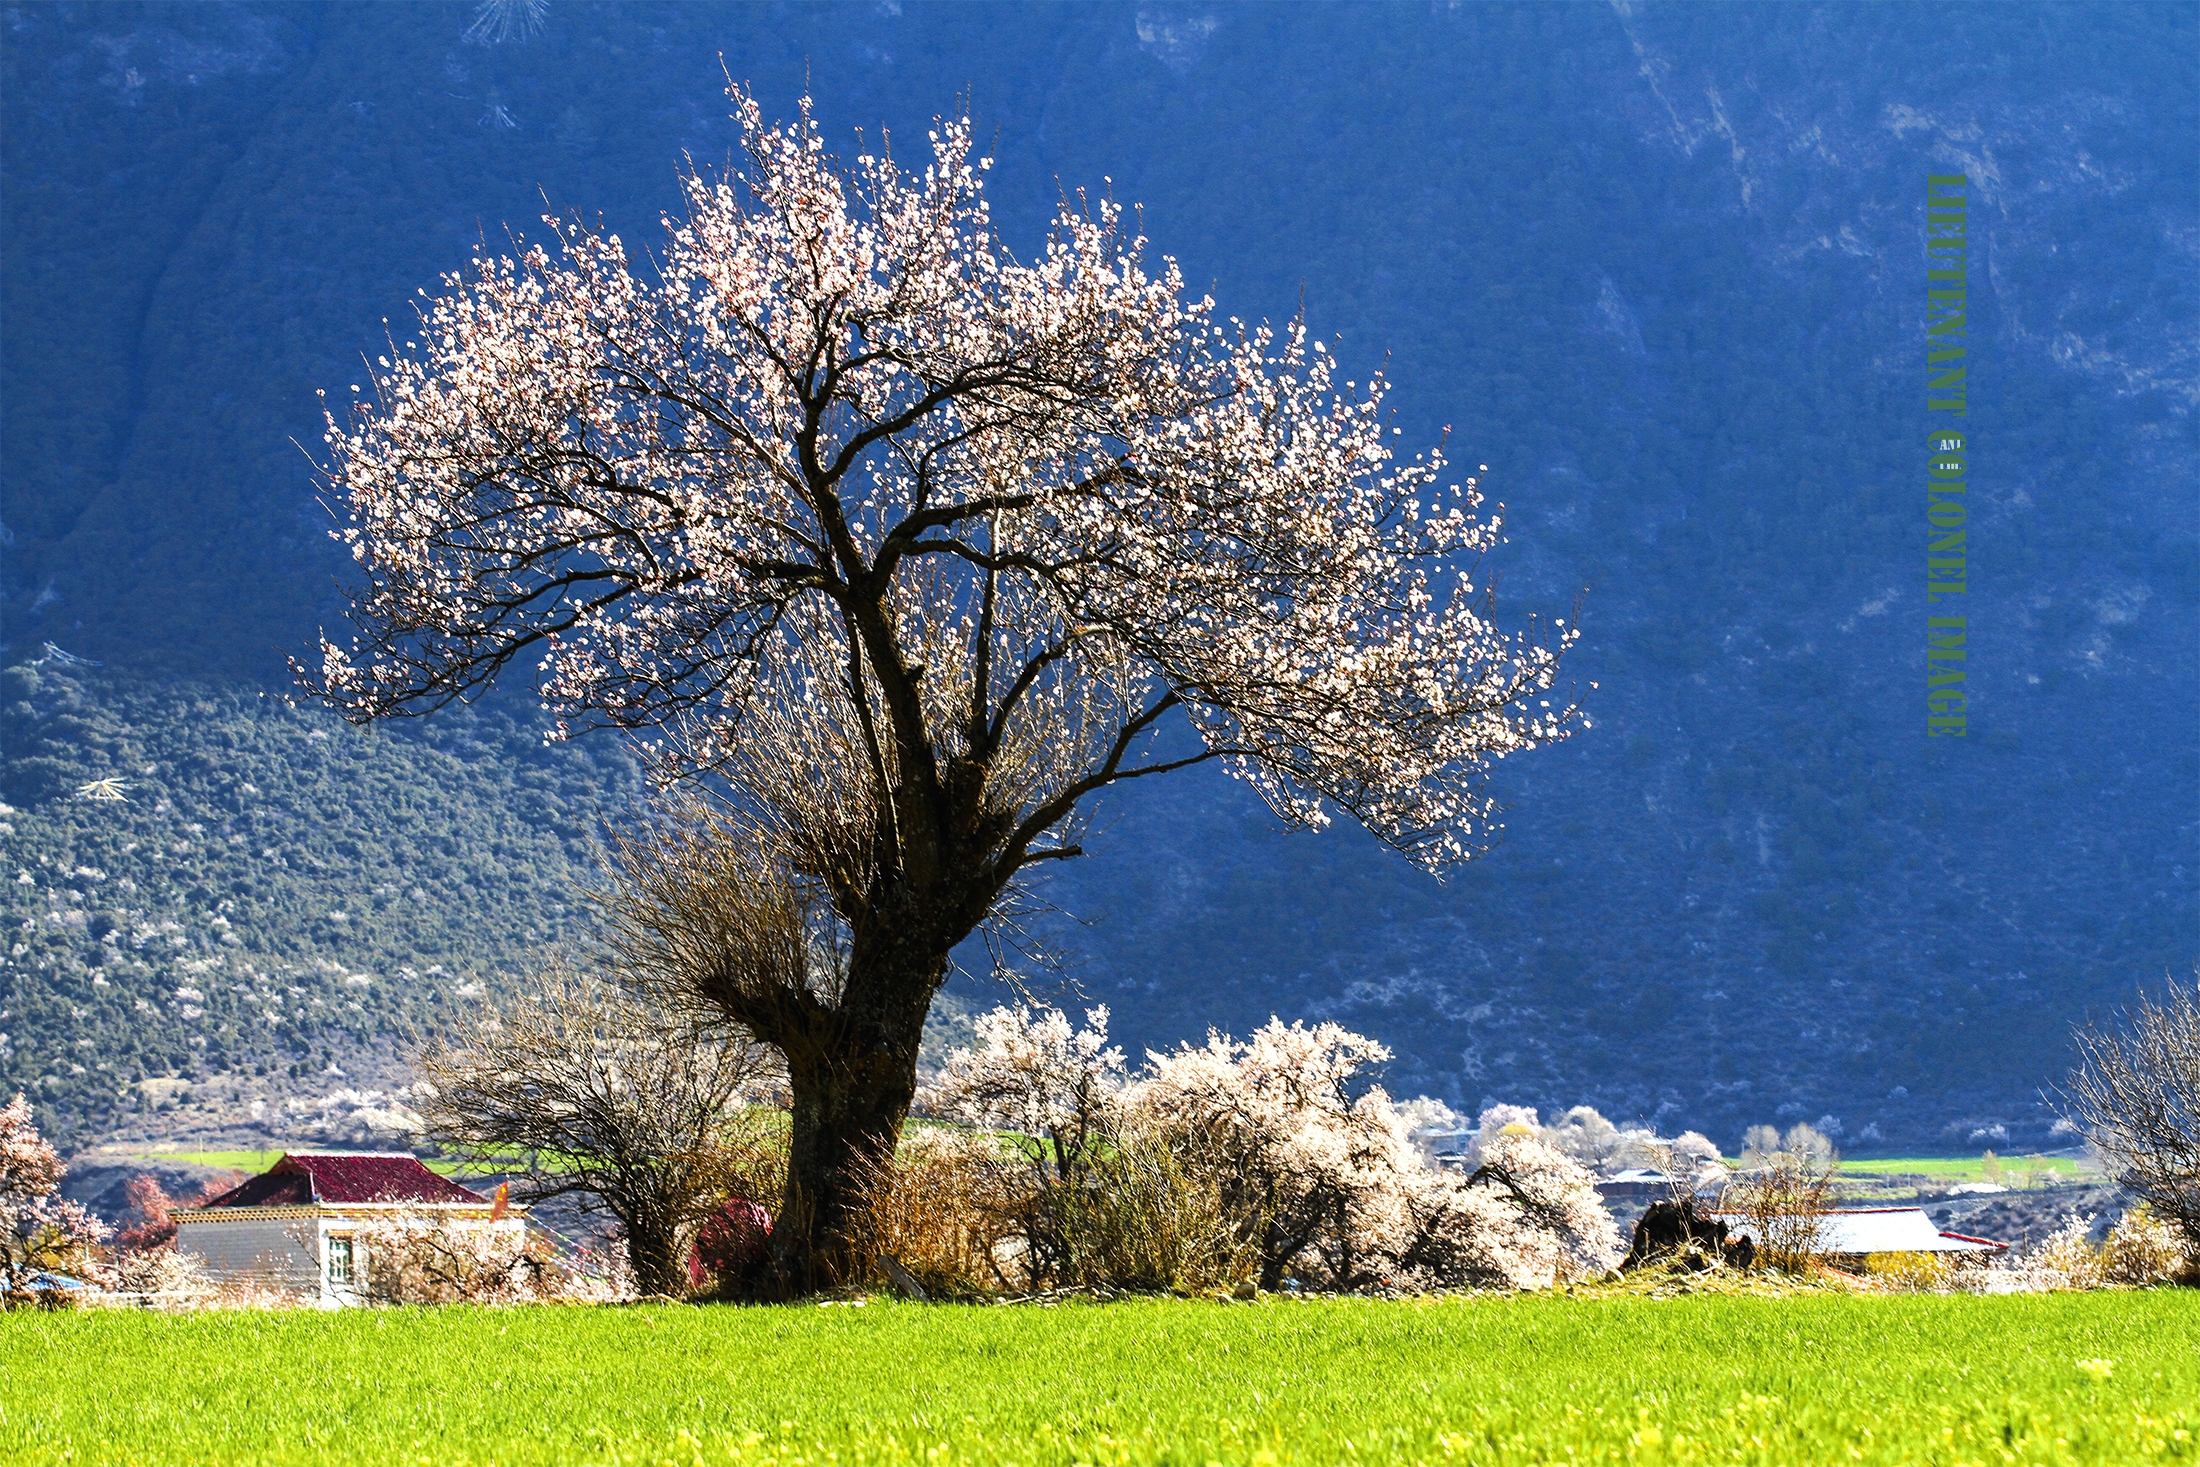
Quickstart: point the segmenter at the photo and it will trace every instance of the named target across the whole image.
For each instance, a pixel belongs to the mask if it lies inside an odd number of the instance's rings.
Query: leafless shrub
[[[1257,1251],[1245,1241],[1214,1180],[1187,1169],[1176,1148],[1152,1130],[1110,1115],[1087,1134],[1093,1144],[1056,1155],[1052,1144],[1026,1137],[926,1128],[910,1132],[892,1165],[875,1169],[864,1190],[865,1236],[874,1268],[884,1275],[889,1257],[932,1294],[954,1297],[998,1291],[1054,1288],[1198,1291],[1247,1283],[1258,1270]]]
[[[498,1223],[452,1222],[430,1217],[397,1217],[361,1228],[353,1237],[364,1265],[364,1295],[372,1302],[419,1305],[457,1303],[496,1304],[551,1302],[604,1302],[633,1297],[635,1290],[623,1260],[584,1253],[561,1254],[547,1238],[514,1220]]]
[[[439,1034],[422,1045],[414,1066],[428,1093],[422,1103],[423,1137],[485,1170],[523,1170],[514,1193],[527,1201],[571,1193],[620,1222],[634,1276],[643,1293],[675,1294],[684,1289],[683,1234],[730,1190],[752,1183],[757,1157],[737,1143],[744,1090],[770,1081],[776,1072],[769,1055],[753,1045],[641,999],[624,987],[552,965],[525,996],[481,1019],[470,1032]]]
[[[2186,1253],[2200,1257],[2200,983],[2189,989],[2172,981],[2160,1001],[2143,994],[2119,1031],[2091,1024],[2077,1031],[2074,1041],[2080,1057],[2061,1090],[2067,1116],[2084,1134],[2112,1175],[2180,1233]]]
[[[1834,1171],[1831,1160],[1817,1161],[1800,1154],[1782,1151],[1765,1158],[1759,1167],[1723,1189],[1719,1210],[1740,1216],[1756,1247],[1760,1263],[1787,1272],[1804,1272],[1822,1248],[1825,1235],[1825,1214],[1832,1208]]]
[[[1048,1184],[1032,1197],[1023,1214],[1024,1234],[1039,1282],[1059,1287],[1107,1287],[1137,1290],[1198,1291],[1250,1283],[1259,1272],[1258,1227],[1243,1227],[1216,1176],[1187,1164],[1185,1148],[1147,1126],[1134,1123],[1118,1127],[1073,1177]]]
[[[1022,1285],[1021,1250],[1006,1250],[1029,1192],[1021,1165],[989,1134],[913,1126],[892,1161],[869,1166],[860,1189],[860,1235],[872,1270],[883,1278],[890,1258],[934,1297],[965,1297]]]

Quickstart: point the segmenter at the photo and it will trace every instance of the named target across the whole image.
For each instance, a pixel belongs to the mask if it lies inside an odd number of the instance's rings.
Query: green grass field
[[[1838,1164],[1841,1174],[1859,1177],[1924,1178],[1947,1183],[1985,1180],[1983,1157],[1912,1157],[1908,1158],[1843,1158]],[[155,1159],[237,1169],[253,1175],[265,1170],[284,1154],[282,1150],[229,1150],[219,1151],[164,1152],[154,1156],[101,1158],[118,1161]],[[2072,1157],[2032,1158],[2013,1156],[1999,1158],[2003,1181],[2010,1181],[2014,1174],[2049,1171],[2066,1178],[2080,1175],[2080,1163]],[[429,1168],[448,1175],[458,1169],[452,1162],[427,1161]]]
[[[1053,1307],[922,1307],[875,1300],[866,1307],[533,1309],[162,1316],[111,1312],[0,1315],[0,1462],[17,1463],[661,1464],[1114,1463],[2111,1463],[2200,1461],[2200,1292],[2009,1297],[1491,1297],[1414,1301],[1137,1302]]]
[[[1945,1182],[1981,1181],[1986,1179],[1984,1157],[1916,1157],[1910,1158],[1842,1158],[1838,1168],[1843,1174],[1897,1177],[1922,1177]],[[2012,1174],[2051,1171],[2062,1177],[2076,1177],[2082,1170],[2076,1158],[2064,1157],[2032,1158],[2021,1156],[2007,1156],[1998,1158],[2002,1181],[2009,1181]]]
[[[233,1169],[253,1176],[265,1171],[286,1154],[284,1150],[214,1150],[164,1152],[139,1155],[102,1155],[97,1160],[115,1164],[124,1164],[134,1161],[160,1161]],[[455,1163],[429,1159],[422,1164],[439,1174],[450,1175],[460,1170]]]

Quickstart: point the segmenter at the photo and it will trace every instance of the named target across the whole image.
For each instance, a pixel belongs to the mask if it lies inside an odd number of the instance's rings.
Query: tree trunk
[[[892,1158],[915,1091],[919,1044],[932,997],[946,976],[946,953],[928,953],[907,943],[865,944],[859,935],[831,1043],[785,1046],[792,1102],[787,1191],[772,1233],[773,1258],[784,1286],[801,1293],[829,1289],[857,1280],[868,1265],[861,1234],[860,1194],[867,1177]]]
[[[1282,1229],[1270,1219],[1262,1224],[1261,1256],[1258,1286],[1264,1292],[1274,1292],[1281,1289],[1285,1277],[1284,1270],[1290,1256],[1285,1250]]]
[[[680,1297],[687,1293],[688,1279],[680,1253],[677,1228],[664,1224],[657,1216],[638,1216],[627,1221],[626,1249],[638,1292],[645,1296],[658,1295]]]

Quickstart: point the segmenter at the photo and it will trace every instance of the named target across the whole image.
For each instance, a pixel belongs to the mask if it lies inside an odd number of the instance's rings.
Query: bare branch
[[[2080,1058],[2061,1090],[2066,1117],[2079,1127],[2113,1176],[2180,1232],[2190,1255],[2200,1259],[2200,981],[2189,988],[2171,979],[2161,999],[2142,993],[2136,1006],[2116,1029],[2090,1024],[2078,1030],[2074,1041]]]

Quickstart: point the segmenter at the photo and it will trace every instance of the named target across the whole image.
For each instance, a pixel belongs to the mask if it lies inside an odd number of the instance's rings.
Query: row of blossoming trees
[[[859,1175],[850,1212],[852,1275],[950,1295],[1063,1287],[1134,1289],[1527,1285],[1610,1265],[1616,1239],[1588,1171],[1524,1126],[1494,1127],[1471,1172],[1440,1167],[1413,1143],[1428,1102],[1396,1105],[1372,1079],[1384,1047],[1336,1026],[1271,1023],[1242,1042],[1217,1034],[1130,1068],[1106,1037],[1107,1010],[1093,1009],[1079,1030],[1059,1010],[996,1009],[915,1100],[922,1123]],[[645,1293],[770,1299],[796,1288],[767,1245],[806,1200],[786,1183],[791,1136],[783,1070],[767,1048],[652,1002],[634,986],[555,970],[471,1029],[432,1039],[417,1055],[423,1139],[484,1167],[533,1159],[513,1194],[538,1200],[565,1194],[614,1225],[636,1286]]]
[[[1220,1034],[1155,1055],[1134,1075],[1106,1039],[1107,1009],[1090,1010],[1083,1030],[1058,1011],[1001,1008],[977,1020],[977,1047],[956,1052],[923,1103],[980,1130],[920,1129],[881,1176],[870,1215],[874,1250],[936,1286],[1305,1287],[1346,1290],[1490,1285],[1532,1288],[1614,1265],[1616,1231],[1587,1170],[1531,1135],[1497,1137],[1472,1173],[1432,1166],[1411,1139],[1407,1118],[1365,1071],[1389,1057],[1381,1045],[1336,1026],[1270,1023],[1242,1042]]]

